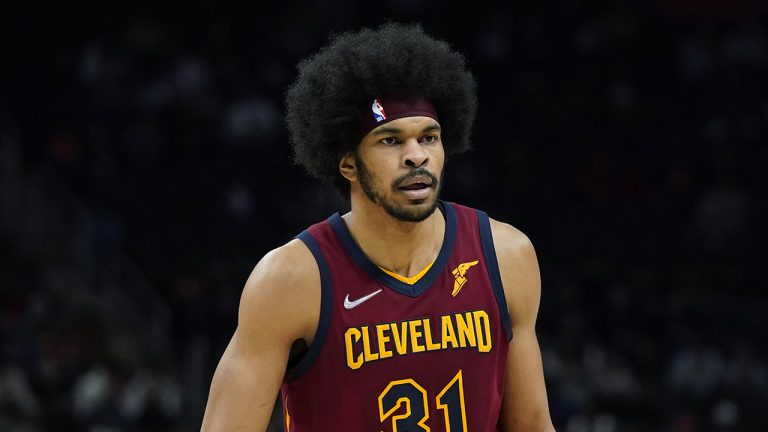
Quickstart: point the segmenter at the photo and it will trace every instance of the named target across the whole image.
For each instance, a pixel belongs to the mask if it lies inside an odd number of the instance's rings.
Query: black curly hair
[[[313,56],[301,62],[297,79],[289,88],[286,95],[287,112],[286,119],[296,163],[305,167],[311,175],[334,186],[342,196],[348,197],[351,185],[339,172],[338,163],[345,154],[355,150],[360,141],[359,128],[360,117],[374,98],[391,95],[410,98],[426,98],[434,104],[440,120],[443,144],[447,155],[462,152],[469,148],[469,138],[477,107],[475,80],[461,54],[451,49],[447,43],[427,35],[418,24],[387,23],[374,30],[367,28],[330,37],[329,43]]]

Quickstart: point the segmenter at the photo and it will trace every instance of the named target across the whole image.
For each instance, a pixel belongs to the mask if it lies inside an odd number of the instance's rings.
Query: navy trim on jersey
[[[483,253],[488,270],[493,290],[495,295],[501,318],[501,320],[507,335],[508,341],[511,341],[513,336],[507,304],[500,273],[488,215],[481,210],[477,210],[478,219]]]
[[[297,236],[309,249],[312,253],[315,259],[320,272],[321,282],[321,304],[319,321],[315,336],[308,350],[300,361],[292,368],[288,372],[289,379],[296,379],[308,370],[320,354],[324,345],[327,336],[332,310],[332,295],[333,289],[329,270],[321,250],[318,244],[309,232],[305,230]]]
[[[373,278],[385,286],[399,293],[415,298],[423,292],[439,277],[451,254],[456,234],[456,220],[455,211],[450,204],[446,205],[440,200],[437,205],[443,212],[446,222],[443,243],[435,261],[429,270],[412,286],[395,278],[383,271],[368,258],[355,242],[341,216],[337,212],[329,218],[331,226],[345,249],[359,266]]]

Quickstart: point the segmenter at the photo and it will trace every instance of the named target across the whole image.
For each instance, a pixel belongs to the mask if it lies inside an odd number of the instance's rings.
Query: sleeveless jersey
[[[487,215],[483,212],[441,201],[439,207],[446,220],[444,241],[434,264],[415,284],[409,285],[387,274],[370,261],[356,244],[339,214],[312,226],[298,236],[314,255],[321,274],[321,313],[315,338],[301,361],[287,372],[282,388],[286,432],[324,431],[377,432],[487,432],[497,430],[511,328]]]

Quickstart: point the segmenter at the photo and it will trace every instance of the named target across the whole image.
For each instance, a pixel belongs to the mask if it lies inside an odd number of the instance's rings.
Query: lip
[[[428,190],[432,185],[432,180],[429,176],[423,175],[416,175],[418,176],[411,177],[402,182],[398,187],[401,188],[409,186],[418,183],[422,183],[426,185]]]
[[[428,186],[423,188],[417,189],[397,189],[402,193],[412,200],[419,200],[427,198],[430,194],[432,190],[432,187]]]

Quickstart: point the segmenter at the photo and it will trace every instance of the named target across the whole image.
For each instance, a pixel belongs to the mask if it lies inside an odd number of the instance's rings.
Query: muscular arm
[[[509,353],[506,370],[505,385],[500,423],[504,432],[535,432],[554,431],[549,412],[540,351],[535,331],[535,326],[540,300],[540,280],[539,269],[535,252],[531,243],[525,235],[511,226],[495,221],[490,221],[504,290],[513,330],[513,338],[509,345]]]
[[[298,239],[271,252],[262,259],[253,271],[245,285],[239,308],[238,326],[220,361],[213,378],[201,431],[264,431],[267,427],[278,390],[284,375],[291,347],[295,339],[304,338],[309,344],[314,335],[319,317],[320,301],[320,278],[318,269],[310,252]]]

